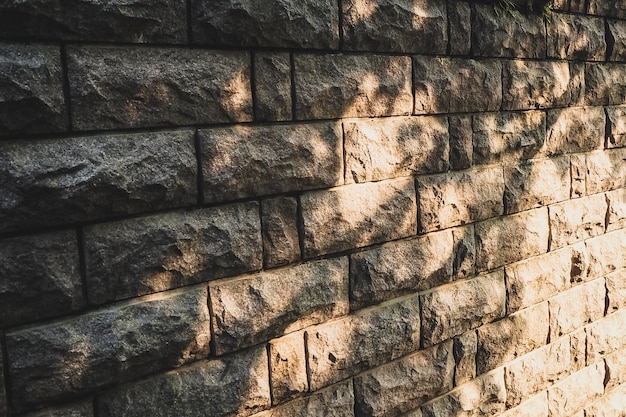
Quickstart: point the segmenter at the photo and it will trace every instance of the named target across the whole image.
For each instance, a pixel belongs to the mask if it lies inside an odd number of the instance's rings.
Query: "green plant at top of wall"
[[[553,0],[497,0],[495,5],[496,13],[506,12],[515,17],[519,17],[520,12],[527,13],[532,12],[541,15],[544,19],[548,20],[552,19]]]

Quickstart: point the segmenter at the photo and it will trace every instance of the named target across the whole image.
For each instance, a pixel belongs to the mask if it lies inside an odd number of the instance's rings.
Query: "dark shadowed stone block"
[[[277,0],[269,2],[262,0],[191,0],[191,23],[194,43],[211,45],[253,46],[327,49],[335,49],[339,46],[338,20],[338,8],[335,0]]]
[[[295,56],[295,70],[296,118],[301,120],[346,117],[370,117],[400,115],[407,115],[411,113],[413,100],[411,89],[411,62],[409,57],[366,55],[299,55]]]
[[[166,290],[182,286],[261,269],[261,236],[258,203],[252,203],[150,216],[87,227],[84,232],[86,251],[85,257],[89,303],[101,304],[107,301],[124,299]]]
[[[206,286],[202,286],[164,293],[79,316],[71,319],[19,330],[7,334],[6,338],[13,405],[18,409],[40,405],[71,398],[86,391],[112,383],[133,379],[182,365],[202,358],[209,353],[210,327]]]
[[[454,0],[447,0],[449,27],[449,54],[454,55],[469,55],[471,48],[471,7],[469,2]]]
[[[610,148],[626,146],[626,106],[622,106],[618,107],[608,107],[605,109],[607,118],[607,147]]]
[[[255,101],[254,105],[255,115],[255,119],[263,121],[277,121],[292,120],[292,115],[291,66],[289,53],[256,53],[254,56],[254,67],[255,81],[254,85]]]
[[[608,20],[607,23],[608,27],[607,38],[613,41],[611,55],[608,57],[610,61],[616,61],[621,62],[626,61],[626,22],[621,20]]]
[[[268,361],[265,345],[226,357],[202,361],[183,368],[120,387],[105,393],[98,399],[98,416],[103,417],[143,417],[147,415],[158,417],[203,417],[207,416],[244,417],[271,406],[268,369]]]
[[[454,279],[467,278],[474,275],[475,271],[476,249],[473,224],[471,224],[466,226],[458,227],[452,230],[453,234],[454,245],[453,274]]]
[[[626,18],[626,1],[622,0],[589,0],[588,13],[591,14],[623,19]]]
[[[56,46],[5,44],[0,46],[0,136],[16,134],[22,134],[52,132],[59,132],[67,129],[66,105],[63,92],[62,79],[61,52]],[[0,3],[0,20],[5,16]],[[0,32],[3,26],[0,21]]]
[[[4,367],[3,352],[1,344],[0,347],[0,417],[8,417],[8,410],[7,406],[8,406],[6,395],[6,390],[4,378]],[[0,336],[2,336],[1,332]]]
[[[83,130],[199,124],[252,121],[252,101],[250,83],[250,55],[243,52],[222,52],[205,50],[110,47],[68,47],[68,67],[72,107],[72,122],[76,129]]]
[[[262,216],[263,250],[264,263],[266,267],[272,267],[286,264],[294,262],[300,258],[299,234],[297,228],[297,202],[295,198],[283,197],[265,200],[262,203]]]
[[[0,202],[0,231],[24,229],[68,223],[192,204],[196,202],[197,187],[196,183],[197,165],[192,131],[182,131],[86,137],[16,143],[9,142],[0,144],[0,184],[4,184]]]
[[[606,52],[605,28],[603,19],[594,17],[554,13],[547,24],[548,34],[548,47],[547,52],[549,58],[564,59],[570,59],[594,61],[599,61],[604,60]]]
[[[585,104],[597,106],[610,105],[620,105],[626,103],[626,63],[585,63]]]
[[[79,310],[85,305],[82,283],[79,270],[79,257],[76,231],[64,231],[49,234],[0,240],[0,327],[6,327],[52,317]]]
[[[92,399],[88,399],[79,402],[58,406],[48,408],[24,415],[24,417],[93,417],[94,406]]]
[[[208,203],[241,198],[317,188],[329,187],[340,184],[343,178],[341,127],[340,123],[329,122],[327,123],[296,124],[269,126],[239,126],[199,130],[201,161],[204,201]]]
[[[37,0],[22,1],[18,0],[7,0],[0,3],[0,37],[11,39],[33,38],[51,40],[123,42],[146,43],[150,42],[169,43],[183,43],[187,41],[186,17],[186,0],[136,0],[132,1],[120,0],[94,0],[90,1],[74,0],[57,1]]]
[[[365,3],[359,0],[347,0],[342,3],[342,18],[343,44],[346,50],[440,54],[445,54],[448,40],[447,27],[447,12],[445,2],[438,0],[386,0],[369,3]]]
[[[473,153],[472,116],[450,116],[449,119],[449,164],[451,169],[457,170],[469,168],[472,165]]]
[[[476,369],[477,335],[475,329],[453,338],[453,351],[455,362],[455,372],[454,381],[456,387],[475,378],[477,374]]]

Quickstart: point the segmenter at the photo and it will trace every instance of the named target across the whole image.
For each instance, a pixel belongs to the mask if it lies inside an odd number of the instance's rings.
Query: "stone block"
[[[3,350],[0,344],[0,417],[8,417],[8,403],[6,395],[6,389],[4,377],[4,369]],[[0,337],[4,335],[0,333]]]
[[[417,177],[419,232],[423,233],[482,220],[501,215],[504,209],[503,205],[504,181],[501,167],[489,167],[422,177]]]
[[[589,3],[587,12],[590,14],[618,18],[622,19],[626,18],[626,3],[622,0],[590,0]]]
[[[411,88],[411,58],[398,56],[362,55],[350,55],[332,54],[328,55],[294,54],[295,71],[294,78],[296,101],[295,105],[296,119],[321,119],[345,117],[373,117],[411,114],[413,99]]]
[[[613,352],[623,349],[626,345],[626,310],[618,310],[585,327],[587,338],[587,363],[592,364],[601,361],[603,357]]]
[[[586,194],[586,175],[587,177],[586,154],[573,154],[570,156],[571,186],[571,197],[573,198],[580,197]]]
[[[417,214],[414,178],[401,178],[392,180],[373,183],[359,184],[306,193],[301,196],[304,240],[304,256],[308,258],[330,253],[342,251],[415,235],[417,230]]]
[[[104,135],[35,141],[0,143],[0,182],[3,186],[3,195],[0,199],[0,231],[20,230],[86,221],[96,219],[182,206],[196,203],[197,185],[197,161],[195,155],[192,131],[176,131],[132,134]]]
[[[498,13],[492,4],[475,4],[471,5],[473,9],[472,20],[472,41],[473,51],[476,56],[505,57],[512,58],[546,58],[546,28],[541,17],[535,14],[522,14]]]
[[[586,178],[586,194],[593,194],[614,189],[626,187],[626,166],[623,162],[626,158],[626,148],[619,148],[603,151],[593,152],[586,155],[586,165],[587,169]]]
[[[309,390],[309,386],[307,378],[307,371],[305,347],[304,332],[300,331],[268,342],[268,348],[271,390],[273,403],[278,404],[295,397]]]
[[[24,417],[93,417],[94,407],[92,398],[65,405],[55,406],[24,415]]]
[[[595,17],[580,15],[556,13],[552,13],[550,20],[547,23],[547,54],[548,58],[575,60],[596,61],[603,61],[605,58],[607,46],[605,38],[605,27],[603,19]]]
[[[626,412],[624,409],[624,404],[626,404],[626,385],[623,385],[613,390],[605,393],[603,397],[594,403],[585,408],[585,417],[626,417]]]
[[[583,108],[575,108],[553,109],[548,111],[547,116],[547,129],[545,150],[549,154],[574,153],[602,149],[604,144],[606,120],[603,107],[585,107]]]
[[[445,286],[439,287],[428,293],[421,295],[422,323],[422,337],[424,346],[429,346],[461,334],[503,317],[506,311],[506,291],[503,271],[498,271],[487,275],[482,275],[470,280],[459,281]]]
[[[116,388],[102,394],[98,399],[98,417],[113,417],[123,415],[130,417],[150,416],[159,417],[179,416],[196,417],[215,415],[230,417],[245,417],[267,408],[271,405],[268,369],[268,361],[265,345],[226,357],[202,361],[174,371],[158,375]]]
[[[217,281],[209,284],[210,302],[212,314],[215,354],[221,355],[227,352],[264,342],[274,338],[348,313],[348,258],[336,258],[317,261],[291,267],[263,272],[231,280]]]
[[[3,86],[0,95],[0,137],[8,135],[31,134],[66,131],[68,126],[67,112],[63,89],[63,74],[60,49],[56,46],[46,45],[2,44],[0,49],[0,82]],[[7,26],[2,22],[6,16],[4,8],[9,6],[6,1],[0,7],[0,34]]]
[[[350,255],[350,301],[352,309],[358,309],[362,307],[394,298],[399,296],[429,289],[450,281],[453,273],[453,239],[451,231],[443,231],[408,240],[388,243],[375,248]]]
[[[453,386],[454,366],[454,360],[452,350],[452,340],[446,342],[386,364],[371,371],[359,375],[354,378],[355,406],[355,415],[367,417],[393,417],[414,409],[429,400],[451,390]]]
[[[626,347],[608,354],[604,359],[606,367],[605,389],[607,392],[618,387],[626,382]]]
[[[587,324],[600,319],[604,316],[606,292],[604,278],[601,278],[575,287],[559,294],[549,300],[550,318],[550,340],[555,340],[563,335],[568,334],[582,327]]]
[[[187,42],[186,11],[186,4],[184,0],[135,1],[131,3],[120,0],[107,1],[99,0],[86,2],[78,0],[71,0],[58,3],[41,0],[29,1],[7,0],[0,7],[0,36],[5,39],[18,39],[31,38],[64,41],[104,42],[159,43],[170,43],[179,44]]]
[[[504,265],[547,252],[549,235],[548,216],[548,210],[544,207],[500,218],[485,221],[475,224],[475,230],[477,250],[476,266],[478,271],[484,271],[494,269]]]
[[[469,55],[471,50],[471,7],[469,2],[454,0],[448,0],[447,3],[448,11],[449,33],[449,54],[454,55]]]
[[[295,198],[287,197],[278,197],[271,199],[265,200],[261,202],[263,246],[263,259],[265,267],[273,267],[292,263],[300,259],[300,255],[299,236],[297,228],[297,202]]]
[[[75,231],[62,231],[58,232],[0,240],[0,327],[4,328],[74,312],[83,308],[87,304],[83,294],[83,287],[80,271],[79,250]]]
[[[626,147],[626,106],[616,106],[614,107],[609,107],[605,108],[607,119],[607,130],[606,135],[607,139],[606,146],[608,148]]]
[[[473,276],[475,272],[476,250],[473,225],[469,225],[467,226],[459,227],[452,230],[453,234],[454,245],[453,276],[455,279],[466,278]],[[441,256],[441,251],[438,255]]]
[[[254,111],[256,120],[267,121],[284,121],[292,119],[291,63],[290,62],[290,57],[288,53],[256,53],[253,57],[254,72],[255,80],[254,87]]]
[[[606,223],[606,227],[607,231],[614,231],[626,227],[626,189],[622,188],[610,191],[605,194],[608,207]]]
[[[585,104],[590,106],[619,105],[626,103],[626,64],[618,63],[585,63]]]
[[[418,174],[447,171],[449,166],[449,145],[448,120],[444,117],[404,117],[400,118],[366,119],[347,121],[343,122],[346,165],[346,182],[359,182],[374,181]]]
[[[307,330],[307,361],[309,370],[311,391],[315,391],[323,387],[350,377],[368,369],[381,365],[418,350],[420,346],[420,330],[419,295],[413,295],[393,302],[362,310],[341,320],[327,323]]]
[[[626,267],[626,229],[620,229],[585,241],[589,262],[588,271],[588,275],[591,279],[602,277],[612,272]]]
[[[619,20],[607,20],[608,30],[607,35],[612,42],[612,48],[608,57],[608,61],[621,62],[626,61],[626,22]]]
[[[473,153],[472,116],[449,116],[449,161],[450,169],[456,170],[467,169],[472,165]]]
[[[550,249],[562,247],[592,237],[605,233],[605,222],[607,211],[607,202],[605,196],[601,194],[593,195],[571,200],[549,206],[550,228],[551,232],[550,237]]]
[[[206,285],[163,293],[96,311],[76,317],[39,326],[20,329],[6,334],[6,340],[13,406],[19,410],[72,398],[87,391],[113,383],[119,383],[176,367],[205,357],[209,353],[210,327]]]
[[[332,0],[282,0],[269,3],[263,0],[223,1],[214,1],[192,0],[190,6],[192,35],[193,43],[207,45],[233,46],[238,47],[284,47],[297,48],[336,49],[339,44],[339,14],[337,3]]]
[[[563,156],[554,158],[523,162],[518,165],[504,167],[504,205],[505,213],[510,214],[570,199],[570,156]]]
[[[296,124],[269,126],[233,126],[210,129],[202,129],[198,131],[201,160],[203,198],[206,203],[212,203],[235,199],[334,186],[342,183],[343,173],[341,135],[341,124],[334,122],[323,123]]]
[[[125,299],[261,269],[262,263],[261,232],[258,203],[253,202],[192,211],[167,213],[89,226],[84,229],[87,292],[90,303],[99,304],[109,301]]]
[[[78,130],[110,129],[252,121],[252,98],[250,84],[250,55],[243,52],[226,52],[191,49],[137,48],[106,46],[77,46],[68,48],[68,74],[71,96],[73,127]]]
[[[455,362],[455,369],[454,382],[455,386],[461,385],[475,378],[477,374],[476,364],[477,342],[477,335],[475,330],[472,330],[461,335],[453,339],[453,351]]]
[[[413,60],[413,85],[415,96],[414,114],[452,113],[461,112],[494,111],[500,109],[502,88],[501,79],[502,64],[494,60],[479,60],[455,58],[444,58],[421,56],[415,56]]]
[[[587,11],[587,1],[585,0],[569,0],[569,11],[573,13],[580,13],[585,14]]]
[[[545,391],[532,397],[516,407],[515,407],[500,415],[499,417],[549,417],[548,412],[548,405],[547,392]]]
[[[342,48],[353,51],[365,51],[394,52],[423,54],[445,54],[448,42],[448,27],[447,8],[445,3],[437,0],[385,0],[374,3],[364,3],[359,0],[348,0],[341,3],[342,29],[343,40]]]
[[[607,313],[608,314],[617,310],[626,309],[626,270],[622,269],[606,276],[606,287],[608,300]]]
[[[604,383],[605,371],[603,363],[592,365],[577,372],[548,389],[548,404],[550,416],[559,417],[569,417],[581,410],[587,405],[600,398],[604,393]]]

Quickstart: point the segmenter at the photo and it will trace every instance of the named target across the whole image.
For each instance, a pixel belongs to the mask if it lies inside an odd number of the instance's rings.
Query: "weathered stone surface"
[[[345,148],[346,168],[346,182],[357,182],[374,181],[418,174],[447,171],[449,155],[449,138],[447,117],[403,117],[401,118],[367,119],[343,122]]]
[[[589,278],[598,278],[620,269],[626,267],[626,229],[620,229],[585,241],[589,261],[588,274]]]
[[[215,352],[218,355],[244,347],[254,345],[284,334],[346,314],[348,310],[348,258],[336,258],[317,261],[282,269],[263,272],[231,280],[213,282],[209,286],[214,336]]]
[[[354,378],[355,402],[355,413],[360,416],[369,417],[387,417],[396,416],[415,408],[432,398],[451,390],[453,385],[454,365],[452,350],[452,341],[448,341],[396,361],[386,364],[371,371],[361,374]]]
[[[302,393],[308,391],[309,387],[307,379],[306,357],[305,352],[304,332],[297,332],[269,342],[268,347],[272,400],[274,404],[281,403]]]
[[[363,310],[338,321],[323,324],[307,331],[307,351],[310,376],[310,389],[314,391],[331,384],[413,352],[419,350],[420,340],[419,295],[413,295],[399,301]]]
[[[350,304],[352,309],[356,309],[407,294],[432,288],[447,282],[451,281],[453,260],[453,239],[451,231],[442,231],[413,239],[388,243],[379,247],[350,255]]]
[[[401,178],[395,180],[347,186],[333,189],[306,193],[301,196],[301,201],[304,231],[304,257],[313,257],[323,254],[341,251],[414,235],[417,229],[417,212],[414,179]]]
[[[131,2],[118,0],[110,1],[97,0],[88,2],[77,0],[58,2],[51,2],[43,0],[27,1],[9,0],[0,5],[0,37],[7,39],[21,39],[25,37],[49,40],[78,41],[127,42],[147,43],[151,42],[166,43],[185,43],[187,39],[186,18],[186,4],[184,0],[135,1]]]
[[[607,107],[605,108],[607,119],[607,130],[606,135],[607,139],[606,148],[624,147],[626,144],[626,106],[617,106],[615,107]]]
[[[467,225],[469,226],[460,227],[453,229],[454,250],[453,271],[453,275],[455,279],[466,278],[475,274],[476,248],[474,234],[474,225]],[[438,255],[441,256],[441,251]]]
[[[66,320],[7,333],[6,338],[13,405],[18,409],[64,399],[107,384],[133,379],[200,359],[209,353],[210,327],[206,286],[201,286],[151,296],[142,300],[115,306]]]
[[[447,10],[445,2],[434,0],[385,0],[374,3],[364,3],[359,0],[348,0],[341,4],[342,12],[343,48],[348,50],[359,51],[397,52],[410,53],[445,54],[448,41],[447,20]]]
[[[595,61],[604,61],[606,53],[606,46],[604,20],[600,18],[580,15],[553,13],[550,20],[547,23],[547,56],[550,58],[561,59]]]
[[[606,286],[608,299],[607,314],[615,311],[619,309],[626,309],[626,270],[622,269],[606,276]]]
[[[570,153],[588,151],[602,148],[604,143],[606,121],[603,107],[586,107],[584,108],[574,108],[554,109],[548,111],[547,119],[546,150],[548,154],[553,154]]]
[[[547,208],[540,208],[509,216],[477,223],[475,227],[477,250],[476,268],[480,271],[489,270],[546,252],[548,247],[549,229]]]
[[[1,344],[0,347],[0,417],[8,417],[8,404],[6,394],[6,390],[4,378],[4,367],[3,352]],[[1,334],[0,332],[0,336],[4,336]]]
[[[626,417],[626,410],[624,410],[624,404],[626,404],[626,385],[621,385],[621,386],[609,392],[606,392],[604,396],[599,400],[585,408],[585,416],[590,417]]]
[[[258,202],[198,210],[162,214],[110,223],[104,223],[86,227],[84,231],[87,291],[90,303],[98,304],[162,291],[187,285],[261,269],[262,263],[261,233]]]
[[[571,197],[573,198],[580,197],[586,194],[586,178],[587,174],[586,159],[586,154],[573,154],[570,158],[571,163],[570,167],[571,173]]]
[[[70,86],[72,109],[72,122],[75,129],[82,130],[181,125],[252,121],[252,101],[250,83],[250,55],[242,52],[223,52],[194,49],[173,49],[77,46],[68,48],[68,74]]]
[[[413,99],[411,88],[411,62],[409,57],[366,55],[313,55],[297,54],[294,56],[295,70],[294,78],[296,99],[296,118],[300,120],[326,118],[406,115],[411,114]]]
[[[589,14],[605,16],[609,17],[622,18],[620,19],[626,18],[626,3],[622,0],[589,0],[588,12]]]
[[[502,95],[501,77],[502,65],[499,61],[491,60],[478,60],[455,58],[441,58],[422,56],[415,56],[413,60],[413,75],[415,94],[415,101],[414,114],[421,114],[489,111],[500,110]]]
[[[0,136],[6,135],[65,131],[67,127],[66,105],[63,92],[62,79],[61,52],[59,48],[55,46],[12,44],[2,44],[0,48],[0,81],[2,88],[0,95]],[[7,2],[0,6],[0,33],[6,27],[2,22],[5,16],[4,8]]]
[[[569,0],[569,11],[573,13],[586,13],[587,5],[587,1],[585,0]]]
[[[527,112],[504,112],[474,115],[472,119],[473,141],[473,164],[487,164],[494,163],[513,164],[522,159],[529,159],[541,156],[546,134],[546,117],[544,112],[538,111],[531,111]]]
[[[0,327],[6,327],[61,315],[79,310],[87,304],[83,296],[83,288],[80,271],[77,237],[75,231],[63,231],[49,234],[13,238],[0,240]]]
[[[497,13],[493,5],[489,4],[473,4],[472,25],[472,41],[473,51],[476,56],[533,58],[544,58],[546,54],[546,29],[540,16],[533,14],[518,14],[514,16],[508,13]]]
[[[506,291],[503,271],[498,271],[487,275],[482,275],[470,280],[460,281],[434,290],[421,296],[422,322],[422,337],[424,346],[429,346],[463,333],[504,316],[506,311]]]
[[[501,215],[504,209],[503,205],[504,181],[501,167],[491,167],[459,172],[452,172],[444,174],[422,177],[417,178],[419,232],[422,233],[478,221]]]
[[[88,399],[76,403],[48,408],[24,415],[24,417],[93,417],[94,408],[92,399]]]
[[[505,213],[509,214],[566,200],[570,198],[570,174],[569,170],[570,162],[569,156],[524,162],[514,166],[504,166],[504,199]]]
[[[615,351],[623,349],[626,345],[626,310],[618,310],[595,322],[587,326],[585,329],[587,336],[587,363],[592,364],[602,360],[603,357]]]
[[[601,278],[575,287],[559,294],[549,300],[550,316],[550,340],[554,340],[564,335],[572,332],[604,316],[606,292],[604,278]]]
[[[254,105],[255,119],[263,121],[277,121],[292,120],[292,109],[291,72],[290,57],[288,53],[256,53],[253,58],[255,79],[254,90],[254,96],[255,100]]]
[[[574,372],[583,368],[586,364],[586,339],[587,337],[585,328],[581,328],[574,332],[569,334],[570,344],[570,372]]]
[[[193,42],[198,44],[215,45],[309,48],[326,49],[337,49],[339,42],[339,21],[337,4],[332,0],[282,0],[269,3],[263,0],[215,1],[191,0],[191,21]]]
[[[586,182],[586,194],[592,194],[626,187],[626,166],[623,162],[626,158],[626,148],[617,148],[608,150],[589,153],[586,156],[586,165],[587,169]]]
[[[483,326],[477,329],[478,341],[476,360],[476,370],[479,375],[501,366],[546,344],[549,331],[549,318],[548,303],[544,302],[510,315],[499,321]]]
[[[451,169],[459,170],[468,168],[472,165],[473,153],[472,120],[471,116],[450,116],[449,119],[449,164]]]
[[[607,35],[612,42],[612,48],[610,56],[608,58],[609,61],[614,61],[621,62],[626,61],[626,22],[619,20],[607,20],[608,31]]]
[[[475,330],[473,330],[454,338],[453,345],[453,351],[455,362],[455,370],[454,383],[456,387],[475,378],[477,374],[476,365],[477,341],[477,335]]]
[[[610,63],[585,63],[585,101],[586,105],[602,106],[603,105],[618,105],[626,103],[626,64]]]
[[[102,395],[98,400],[98,416],[103,417],[113,417],[122,415],[130,417],[150,416],[161,417],[179,416],[184,417],[198,417],[210,415],[216,415],[228,417],[247,416],[270,407],[270,390],[268,382],[268,360],[265,346],[240,352],[231,356],[202,361],[180,369],[117,388]]]
[[[622,349],[615,351],[605,357],[606,371],[606,381],[605,390],[608,391],[613,389],[626,382],[626,349]]]
[[[576,412],[583,409],[585,405],[593,402],[604,394],[604,383],[605,371],[603,363],[598,363],[583,369],[573,374],[567,378],[548,389],[548,403],[550,416],[559,417],[567,417],[572,416]]]
[[[597,194],[577,199],[571,200],[549,206],[550,228],[551,232],[550,237],[550,248],[553,249],[572,244],[579,241],[605,233],[605,221],[607,210],[607,204],[605,196],[601,194]]]
[[[197,186],[196,182],[197,168],[192,131],[177,131],[103,136],[96,136],[15,143],[8,142],[0,144],[0,182],[3,186],[3,192],[0,198],[0,231],[34,228],[167,208],[196,203]]]
[[[516,407],[509,410],[503,414],[499,417],[548,417],[548,407],[547,392],[543,392],[532,397]]]
[[[317,188],[328,187],[342,183],[343,174],[341,140],[341,124],[334,122],[327,123],[298,124],[269,126],[237,126],[199,130],[201,166],[203,177],[203,197],[205,202],[209,203],[248,197]]]
[[[620,229],[626,227],[626,189],[621,188],[608,192],[605,194],[608,207],[606,227],[607,231],[611,231]]]
[[[297,202],[295,198],[285,197],[272,198],[261,202],[262,210],[263,255],[265,267],[273,267],[288,264],[294,262],[300,258],[300,254],[299,237],[297,227]]]
[[[471,8],[469,2],[453,0],[448,0],[447,3],[448,10],[449,38],[449,54],[454,55],[469,55],[471,50]]]

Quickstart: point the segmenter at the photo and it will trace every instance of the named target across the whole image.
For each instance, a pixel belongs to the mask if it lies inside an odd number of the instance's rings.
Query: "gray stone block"
[[[585,104],[593,106],[620,105],[626,103],[626,64],[620,63],[585,63]]]
[[[607,47],[605,36],[605,29],[603,19],[595,17],[557,13],[553,13],[550,19],[547,23],[547,53],[549,58],[575,60],[598,61],[604,61]]]
[[[93,417],[94,406],[93,403],[93,399],[89,399],[65,405],[51,407],[24,415],[24,417]]]
[[[293,118],[292,111],[292,103],[291,68],[290,57],[288,53],[256,53],[253,58],[255,78],[254,89],[254,102],[255,119],[263,121],[279,121],[290,120]]]
[[[295,198],[285,197],[279,197],[262,201],[262,217],[263,251],[264,264],[267,268],[292,263],[300,259],[300,253],[299,233],[297,227],[297,202]]]
[[[608,31],[607,35],[612,42],[612,47],[611,54],[608,58],[609,61],[621,62],[626,61],[626,22],[619,20],[607,20]]]

